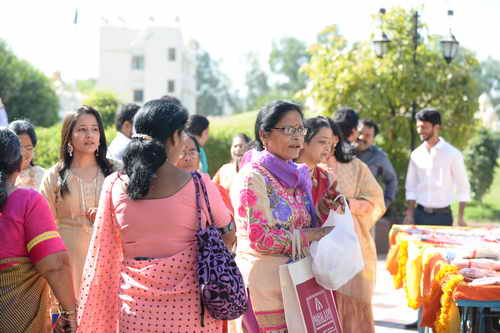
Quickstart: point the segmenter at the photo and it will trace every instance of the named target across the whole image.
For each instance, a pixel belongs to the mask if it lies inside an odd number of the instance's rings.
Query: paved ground
[[[377,268],[377,284],[373,300],[374,312],[374,317],[376,325],[376,333],[390,333],[417,332],[415,331],[407,330],[403,329],[403,325],[415,321],[417,317],[417,312],[407,307],[403,291],[394,289],[392,279],[390,275],[385,269],[385,258],[378,261]]]

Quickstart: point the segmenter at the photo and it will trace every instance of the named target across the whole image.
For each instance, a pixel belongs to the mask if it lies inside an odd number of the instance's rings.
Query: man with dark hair
[[[357,139],[358,135],[358,131],[359,117],[355,110],[347,108],[336,110],[333,120],[339,127],[346,140],[352,143]]]
[[[196,114],[190,116],[186,127],[186,131],[190,134],[195,137],[198,142],[200,146],[200,168],[202,172],[207,173],[209,170],[208,165],[208,161],[206,153],[203,147],[204,147],[209,137],[209,120],[205,116]]]
[[[384,184],[384,198],[387,209],[395,199],[397,190],[398,182],[397,176],[395,171],[385,152],[374,144],[375,138],[379,132],[379,129],[377,124],[371,120],[362,119],[358,127],[359,135],[354,145],[358,153],[357,157],[364,162],[368,166],[375,178]]]
[[[133,133],[133,119],[140,107],[137,104],[131,103],[122,105],[116,115],[115,121],[115,125],[117,132],[116,136],[109,146],[108,149],[107,157],[121,162],[126,148],[128,144]]]
[[[417,113],[416,118],[417,131],[423,143],[412,152],[410,159],[406,182],[406,199],[408,203],[405,220],[406,224],[452,226],[453,220],[450,204],[455,200],[459,200],[459,209],[457,223],[460,227],[466,225],[463,218],[466,202],[470,201],[470,187],[463,159],[461,152],[443,139],[439,134],[441,127],[441,115],[437,110],[427,109]]]

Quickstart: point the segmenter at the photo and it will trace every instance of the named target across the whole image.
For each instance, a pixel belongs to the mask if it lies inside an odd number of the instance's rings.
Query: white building
[[[474,117],[481,120],[483,126],[491,130],[496,131],[500,131],[500,120],[498,116],[498,110],[499,106],[494,107],[490,98],[487,93],[483,93],[479,99],[479,110]]]
[[[142,30],[131,29],[126,27],[108,25],[101,27],[99,76],[97,85],[99,89],[115,91],[122,101],[141,104],[149,100],[158,98],[167,94],[179,98],[190,113],[196,113],[196,59],[194,46],[185,43],[179,28],[163,26],[152,26]]]

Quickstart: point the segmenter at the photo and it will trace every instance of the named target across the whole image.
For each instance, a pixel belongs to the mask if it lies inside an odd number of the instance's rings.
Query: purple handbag
[[[198,246],[197,267],[198,279],[200,290],[201,312],[201,326],[204,327],[204,313],[205,308],[214,319],[223,320],[231,320],[239,317],[246,312],[248,307],[246,291],[242,276],[232,255],[226,247],[221,237],[221,233],[214,224],[214,220],[210,206],[207,191],[204,183],[199,173],[193,171],[192,175],[196,190],[196,196],[197,216],[199,225],[199,229],[196,235]],[[209,220],[206,228],[202,228],[202,214],[200,198],[200,188],[201,188],[209,214]]]

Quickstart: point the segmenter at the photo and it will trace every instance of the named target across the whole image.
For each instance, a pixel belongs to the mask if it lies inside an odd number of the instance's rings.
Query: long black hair
[[[22,160],[21,149],[21,145],[18,137],[14,132],[6,127],[0,127],[0,212],[2,211],[8,196],[7,187],[7,183],[8,177],[20,169]]]
[[[338,162],[343,163],[348,163],[354,159],[355,153],[355,149],[345,138],[342,131],[337,123],[332,119],[328,117],[328,120],[332,129],[334,136],[337,136],[339,140],[333,152],[333,154]]]
[[[128,197],[133,200],[139,200],[146,196],[149,191],[152,179],[155,173],[167,160],[166,145],[167,140],[180,131],[184,131],[188,118],[188,113],[181,105],[161,99],[148,101],[135,116],[134,121],[135,134],[126,149],[123,157],[124,169],[125,174],[129,177],[129,182],[127,190]]]
[[[345,139],[347,139],[359,125],[359,118],[358,114],[355,110],[348,108],[344,108],[336,111],[333,117],[334,122],[335,122],[341,131]]]
[[[68,148],[68,145],[71,141],[71,139],[75,125],[80,116],[85,114],[92,115],[96,118],[98,125],[100,136],[99,145],[95,155],[97,163],[105,177],[114,172],[112,163],[106,158],[107,150],[107,146],[104,128],[101,116],[97,110],[90,106],[83,105],[74,112],[67,114],[64,119],[61,134],[61,141],[60,154],[58,166],[59,172],[59,190],[62,197],[69,192],[67,181],[68,175],[67,171],[70,169],[73,157]]]
[[[270,132],[273,127],[290,111],[297,111],[303,120],[302,107],[298,104],[289,101],[277,100],[270,103],[266,105],[259,111],[255,124],[255,133],[256,149],[260,151],[264,150],[264,146],[262,140],[260,136],[260,131],[262,130],[265,132]]]
[[[8,127],[13,131],[15,132],[17,136],[23,135],[27,135],[30,139],[34,148],[36,147],[37,143],[37,138],[36,133],[34,127],[29,121],[25,120],[17,120],[12,122],[11,122]],[[35,165],[33,159],[32,159],[30,163],[31,167]]]

